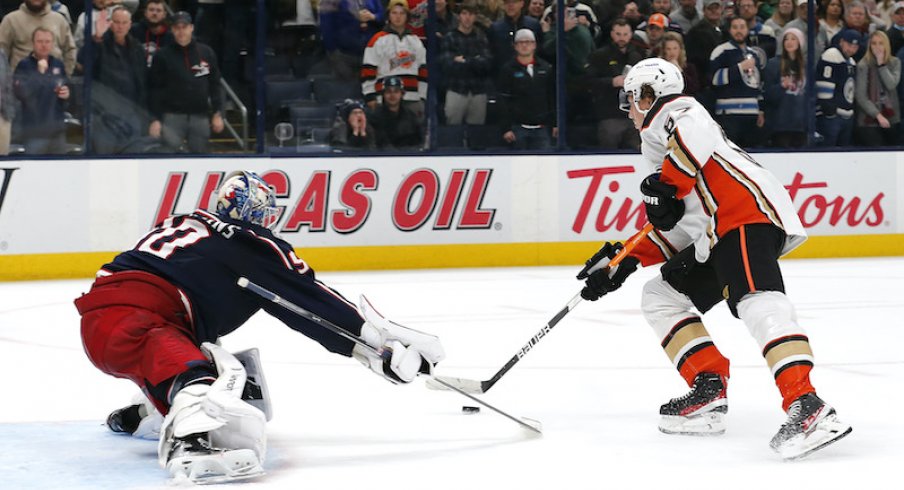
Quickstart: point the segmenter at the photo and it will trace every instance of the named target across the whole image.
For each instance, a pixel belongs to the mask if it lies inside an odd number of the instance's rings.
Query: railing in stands
[[[238,96],[232,89],[225,79],[220,78],[220,83],[225,93],[235,106],[236,110],[238,110],[241,116],[241,128],[242,134],[240,136],[233,125],[228,119],[224,113],[223,115],[224,127],[237,142],[241,150],[247,150],[249,142],[249,132],[248,109]]]

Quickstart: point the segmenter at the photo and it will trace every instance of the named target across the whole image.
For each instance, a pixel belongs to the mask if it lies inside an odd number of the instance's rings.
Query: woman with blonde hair
[[[805,77],[806,73],[806,38],[801,30],[792,27],[785,30],[781,39],[782,45],[781,53],[770,59],[767,63],[764,76],[764,92],[766,127],[772,131],[771,139],[773,147],[800,147],[806,144],[806,111],[807,105]]]
[[[668,31],[663,34],[659,49],[662,58],[670,62],[675,65],[681,70],[684,77],[685,85],[684,94],[694,96],[700,89],[700,83],[697,71],[695,65],[687,63],[687,57],[683,38],[679,33]]]
[[[900,108],[897,88],[901,74],[901,61],[891,52],[889,37],[882,31],[875,31],[869,38],[869,44],[864,57],[857,65],[855,84],[855,107],[857,111],[854,130],[855,141],[864,146],[890,146],[898,143],[898,129],[900,122]]]

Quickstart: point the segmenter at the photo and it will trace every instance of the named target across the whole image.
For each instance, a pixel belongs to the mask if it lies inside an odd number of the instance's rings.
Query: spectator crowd
[[[7,153],[11,142],[36,155],[71,152],[66,132],[91,115],[91,151],[102,154],[160,151],[210,152],[210,137],[226,128],[223,78],[252,106],[258,83],[268,91],[286,75],[311,82],[268,105],[268,127],[288,117],[298,139],[341,150],[422,150],[431,146],[541,150],[554,148],[562,128],[569,148],[635,151],[641,143],[631,123],[617,106],[626,71],[642,59],[656,55],[674,64],[684,73],[685,93],[704,103],[734,142],[744,147],[800,148],[811,141],[820,146],[894,146],[904,141],[901,122],[901,61],[904,57],[904,0],[813,0],[815,44],[808,44],[808,0],[566,0],[559,40],[557,2],[550,0],[436,0],[433,13],[427,0],[279,0],[267,3],[267,13],[257,12],[255,0],[94,0],[88,12],[84,1],[25,0],[0,2],[0,152]],[[254,73],[255,15],[267,15],[266,75]],[[306,107],[319,104],[327,109],[315,122],[300,117]],[[806,134],[811,115],[815,115],[815,134]],[[87,104],[83,79],[91,80]],[[564,110],[566,127],[558,128]]]

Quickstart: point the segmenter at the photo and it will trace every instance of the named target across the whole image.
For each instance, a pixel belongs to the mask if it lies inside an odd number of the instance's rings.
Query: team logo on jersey
[[[744,84],[751,88],[758,89],[761,85],[761,80],[760,71],[755,67],[748,70],[742,70],[741,73]]]
[[[390,69],[394,70],[401,67],[404,68],[409,68],[415,63],[416,59],[415,54],[408,51],[402,50],[404,51],[399,51],[398,55],[390,60]]]
[[[850,77],[846,79],[843,89],[843,93],[845,101],[849,103],[853,103],[854,99],[854,94],[855,90],[854,85],[854,78]]]
[[[191,70],[194,77],[201,77],[206,76],[210,74],[210,68],[209,63],[202,59],[198,64],[191,66]]]

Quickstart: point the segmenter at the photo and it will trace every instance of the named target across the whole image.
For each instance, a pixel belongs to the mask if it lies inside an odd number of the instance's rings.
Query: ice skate
[[[723,434],[725,430],[724,417],[728,410],[726,378],[714,373],[700,373],[695,379],[691,391],[682,397],[672,399],[660,408],[661,419],[659,423],[659,431],[669,434],[696,435],[706,436]]]
[[[112,432],[121,433],[133,434],[141,421],[147,414],[141,414],[141,405],[137,404],[133,404],[113,411],[109,415],[105,423]]]
[[[839,420],[833,407],[827,404],[814,393],[809,393],[794,400],[788,410],[788,419],[771,440],[770,445],[782,458],[790,460],[802,458],[848,435],[852,430],[851,426]]]
[[[163,417],[143,394],[139,393],[133,397],[131,404],[111,412],[106,419],[106,424],[111,431],[118,433],[128,434],[139,438],[158,439]]]
[[[258,476],[264,473],[261,463],[255,452],[250,449],[235,449],[231,450],[215,448],[211,446],[209,433],[201,433],[175,439],[171,441],[172,447],[165,467],[174,479],[187,478],[195,484],[209,484],[229,482]]]

